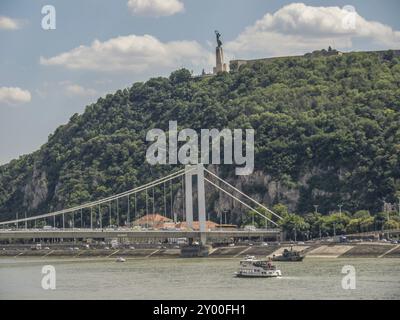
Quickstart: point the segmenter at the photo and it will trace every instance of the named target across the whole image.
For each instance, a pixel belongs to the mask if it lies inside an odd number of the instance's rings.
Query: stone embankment
[[[181,251],[179,248],[161,248],[157,247],[151,248],[128,248],[119,249],[89,248],[91,249],[77,247],[71,248],[61,248],[57,247],[38,250],[33,250],[29,248],[4,247],[0,247],[0,257],[58,257],[81,258],[112,258],[116,257],[137,258],[179,258]],[[380,243],[358,243],[356,244],[310,244],[293,246],[293,250],[302,251],[306,258],[400,258],[400,245]],[[290,245],[273,245],[251,246],[234,246],[211,248],[209,254],[209,258],[242,258],[248,255],[260,257],[264,257],[282,254],[284,249],[290,249]]]

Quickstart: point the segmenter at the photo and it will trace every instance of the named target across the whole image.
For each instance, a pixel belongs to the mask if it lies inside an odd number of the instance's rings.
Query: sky
[[[0,0],[0,165],[20,156],[37,150],[57,127],[66,123],[73,114],[83,112],[86,105],[96,102],[99,97],[155,76],[167,76],[174,70],[184,67],[199,75],[204,68],[207,73],[212,71],[216,43],[214,29],[221,33],[226,60],[270,57],[302,54],[330,46],[343,51],[400,49],[400,2],[396,0],[318,1],[235,0],[56,0]],[[49,17],[46,6],[51,4],[55,10],[55,15]]]

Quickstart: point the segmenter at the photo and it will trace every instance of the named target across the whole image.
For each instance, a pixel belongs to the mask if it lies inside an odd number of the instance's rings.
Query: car
[[[135,247],[134,246],[130,246],[129,249],[131,250],[135,250]]]
[[[235,245],[236,244],[233,243],[229,244],[229,247],[234,247]]]
[[[266,242],[264,242],[260,245],[263,246],[268,246],[268,243]]]
[[[305,245],[305,242],[299,241],[301,242],[297,242],[298,245]]]
[[[50,248],[49,247],[45,247],[44,250],[50,250]]]

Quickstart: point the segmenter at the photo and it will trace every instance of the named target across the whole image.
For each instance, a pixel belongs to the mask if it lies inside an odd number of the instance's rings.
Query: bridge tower
[[[198,212],[199,226],[201,238],[201,244],[206,244],[206,209],[205,198],[204,175],[204,164],[198,164],[194,166],[190,165],[186,166],[185,181],[185,196],[186,218],[187,224],[189,228],[193,228],[193,194],[192,187],[193,183],[192,179],[193,175],[197,175],[197,181],[198,203]]]

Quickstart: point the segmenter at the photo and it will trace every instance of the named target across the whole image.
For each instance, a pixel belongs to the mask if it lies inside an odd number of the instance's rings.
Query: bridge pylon
[[[204,164],[199,164],[195,165],[187,165],[185,175],[185,197],[186,219],[188,228],[193,228],[193,204],[192,179],[193,175],[197,175],[198,210],[199,228],[201,240],[201,244],[205,245],[207,240],[206,233],[206,210],[205,197],[204,174]]]

